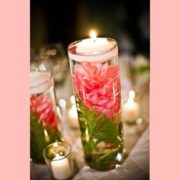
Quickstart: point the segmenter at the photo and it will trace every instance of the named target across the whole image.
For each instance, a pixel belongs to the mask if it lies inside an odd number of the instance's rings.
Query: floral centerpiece
[[[83,61],[78,61],[76,51],[77,45],[76,43],[69,46],[69,54],[71,66],[72,78],[76,100],[77,107],[78,111],[78,116],[80,124],[81,135],[85,158],[88,165],[94,169],[101,170],[106,170],[114,168],[116,165],[121,163],[122,156],[124,149],[123,143],[122,128],[122,124],[120,114],[121,109],[120,106],[121,102],[120,89],[120,81],[119,68],[117,62],[116,53],[114,58],[103,61],[89,61],[85,58],[93,58],[93,56],[89,57],[85,56],[84,57]]]

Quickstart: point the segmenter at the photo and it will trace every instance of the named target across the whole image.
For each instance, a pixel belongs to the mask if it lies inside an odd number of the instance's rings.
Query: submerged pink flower
[[[37,96],[31,96],[30,101],[30,112],[34,113],[38,118],[40,123],[42,123],[44,127],[48,127],[52,130],[54,130],[57,126],[57,124],[58,120],[56,115],[53,109],[53,104],[50,102],[48,100],[46,96],[41,96],[35,97]]]
[[[81,99],[88,109],[92,108],[94,109],[96,113],[105,113],[108,117],[112,117],[115,113],[119,112],[120,108],[120,86],[119,73],[118,66],[116,65],[108,65],[108,63],[91,63],[83,62],[83,63],[75,65],[73,75],[73,81],[75,86],[75,90],[79,97]]]

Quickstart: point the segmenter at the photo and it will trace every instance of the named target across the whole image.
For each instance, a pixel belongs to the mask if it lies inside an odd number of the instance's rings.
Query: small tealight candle
[[[71,105],[72,104],[69,110],[68,109],[68,114],[69,122],[71,126],[71,127],[76,128],[80,127],[79,126],[78,118],[77,109],[75,103],[75,98],[76,97],[72,96],[70,98]]]
[[[129,93],[129,96],[127,102],[124,104],[123,109],[123,116],[126,121],[130,123],[134,123],[139,116],[140,114],[140,108],[138,103],[134,101],[135,95],[135,93],[132,89]]]
[[[56,154],[51,163],[52,170],[53,174],[54,177],[59,180],[60,179],[68,179],[72,174],[72,173],[69,161],[68,160],[65,156],[62,156],[58,154]]]
[[[73,176],[73,166],[71,156],[71,149],[69,145],[67,143],[63,142],[55,142],[53,143],[48,145],[43,151],[43,155],[47,165],[50,171],[50,173],[53,179],[59,180],[63,180],[68,179]]]

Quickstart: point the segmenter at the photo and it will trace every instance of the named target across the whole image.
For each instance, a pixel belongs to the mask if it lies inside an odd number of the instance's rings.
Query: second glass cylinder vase
[[[54,84],[53,79],[50,73],[46,72],[31,72],[30,75],[30,154],[31,158],[34,163],[42,164],[46,164],[45,163],[43,156],[43,150],[47,145],[52,143],[56,141],[58,142],[62,140],[62,136],[60,132],[60,123],[59,125],[60,120],[58,115],[56,111],[56,105],[54,91]]]
[[[118,48],[115,40],[108,38],[97,38],[93,39],[92,38],[74,42],[68,46],[68,53],[71,69],[72,80],[75,94],[81,133],[81,137],[83,146],[86,163],[92,168],[98,170],[109,170],[115,168],[117,164],[121,164],[124,149],[121,118],[120,113],[121,109],[120,80],[118,61]]]

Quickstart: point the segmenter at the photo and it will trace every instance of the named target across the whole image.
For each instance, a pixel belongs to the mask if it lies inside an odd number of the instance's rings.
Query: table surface
[[[137,87],[132,85],[131,72],[130,74],[129,63],[132,60],[128,57],[120,57],[119,61],[120,63],[121,75],[121,80],[122,98],[127,95],[128,91],[132,88],[135,87],[139,94],[140,99],[139,103],[141,108],[141,117],[140,115],[141,120],[137,124],[133,125],[129,125],[125,123],[123,128],[125,147],[126,151],[124,156],[127,156],[134,146],[148,125],[149,123],[149,82],[148,80],[144,83]],[[68,110],[70,107],[70,97],[73,93],[70,72],[69,74],[69,70],[64,81],[64,82],[60,84],[56,84],[56,88],[55,90],[56,94],[57,102],[58,103],[60,99],[64,99],[66,102],[66,108],[60,108],[61,116],[61,129],[63,133],[64,139],[71,145],[72,149],[72,154],[74,159],[75,169],[76,174],[85,164],[80,136],[80,132],[79,128],[72,128],[69,121],[67,114]],[[51,179],[46,165],[38,165],[31,162],[31,180],[49,180]]]

